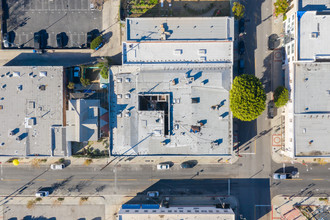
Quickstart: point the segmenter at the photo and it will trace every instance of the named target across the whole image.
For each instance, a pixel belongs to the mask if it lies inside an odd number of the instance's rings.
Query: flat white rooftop
[[[296,63],[294,67],[294,116],[293,120],[294,126],[294,136],[295,156],[330,156],[330,148],[328,144],[330,140],[330,76],[329,71],[330,67],[330,63],[320,63],[303,62],[299,63]]]
[[[20,156],[40,154],[49,156],[53,154],[62,156],[66,154],[66,147],[65,128],[62,127],[63,123],[63,67],[50,67],[45,66],[41,67],[23,66],[16,67],[12,66],[8,67],[2,66],[0,70],[0,155],[15,155]]]
[[[123,43],[123,64],[137,65],[138,64],[153,64],[151,65],[160,64],[178,64],[182,65],[195,64],[212,64],[227,63],[232,62],[233,52],[233,43],[228,41],[214,41],[212,42],[154,42],[132,43]]]
[[[330,28],[330,11],[306,11],[308,12],[302,11],[297,11],[298,23],[298,60],[313,60],[317,57],[330,59],[330,46],[329,41],[330,31],[329,26]]]
[[[230,155],[232,150],[232,118],[229,108],[229,91],[231,83],[231,64],[223,64],[222,66],[191,69],[182,67],[178,68],[167,67],[163,69],[159,69],[131,66],[114,66],[110,69],[114,74],[115,89],[115,102],[111,107],[115,121],[113,150],[112,155],[160,155],[164,154],[171,155]],[[142,96],[160,95],[158,99],[166,100],[163,106],[169,106],[167,119],[164,111],[140,111]],[[159,106],[161,102],[146,101],[146,106]],[[192,126],[199,126],[200,131],[192,133]],[[212,106],[217,106],[213,110]]]
[[[178,17],[166,18],[159,17],[155,18],[126,18],[127,26],[127,41],[134,41],[138,42],[143,41],[147,41],[160,40],[162,31],[161,25],[162,25],[166,34],[166,40],[169,41],[191,41],[191,40],[195,41],[199,40],[203,41],[226,40],[233,40],[234,36],[234,17]]]
[[[304,62],[295,64],[294,81],[294,113],[330,113],[330,76],[329,72],[330,68],[330,63],[316,63]]]
[[[330,1],[328,0],[299,0],[299,11],[310,11],[315,10],[313,11],[320,10],[325,10],[330,8]]]

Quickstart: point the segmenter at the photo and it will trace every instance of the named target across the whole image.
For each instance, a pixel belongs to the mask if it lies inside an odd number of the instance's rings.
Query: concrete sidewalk
[[[237,156],[228,157],[212,156],[203,157],[199,156],[167,156],[148,156],[126,157],[114,157],[97,159],[93,159],[89,166],[105,166],[108,164],[116,164],[120,162],[122,164],[148,164],[155,165],[164,162],[172,162],[175,164],[180,164],[185,161],[190,160],[197,160],[199,164],[230,164],[234,163],[238,160]],[[52,164],[59,162],[60,158],[56,157],[36,157],[18,158],[20,164],[17,166],[49,166]],[[89,158],[82,158],[68,157],[64,159],[66,164],[72,166],[86,166],[86,160]],[[15,166],[11,163],[7,161],[14,157],[0,157],[0,161],[3,166]]]

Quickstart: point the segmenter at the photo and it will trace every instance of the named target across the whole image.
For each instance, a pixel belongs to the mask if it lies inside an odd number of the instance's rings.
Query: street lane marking
[[[288,180],[292,180],[299,181],[304,179],[285,179]]]
[[[114,181],[114,179],[96,179],[96,181]]]
[[[1,181],[21,181],[21,179],[4,179]]]
[[[35,179],[35,181],[46,181],[46,179]]]
[[[90,179],[80,179],[80,181],[93,181]]]
[[[119,179],[116,181],[136,181],[138,179]]]
[[[56,181],[64,181],[66,179],[56,179]]]
[[[151,181],[158,181],[160,179],[148,179]]]
[[[311,180],[321,181],[325,179],[323,179],[313,179]]]

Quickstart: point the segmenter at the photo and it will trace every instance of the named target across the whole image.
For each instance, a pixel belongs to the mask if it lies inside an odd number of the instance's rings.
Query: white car
[[[273,178],[273,179],[277,179],[282,180],[283,179],[287,179],[287,174],[283,173],[274,173]]]
[[[149,191],[148,193],[147,191],[147,196],[153,198],[159,197],[159,192],[157,191]]]
[[[39,191],[34,195],[37,197],[47,197],[49,194],[49,192],[47,191]]]
[[[157,170],[166,170],[170,168],[170,165],[168,164],[158,164],[157,166]]]
[[[65,168],[65,166],[62,162],[62,164],[51,164],[50,168],[53,170],[61,170]]]

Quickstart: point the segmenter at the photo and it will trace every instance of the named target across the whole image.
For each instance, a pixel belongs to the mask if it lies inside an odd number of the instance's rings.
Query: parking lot
[[[5,7],[5,14],[7,18],[4,20],[5,24],[4,33],[8,33],[9,42],[11,43],[11,47],[18,48],[34,48],[34,36],[36,32],[40,32],[44,40],[45,48],[58,48],[58,40],[57,35],[62,32],[63,40],[63,48],[73,48],[86,47],[87,35],[88,32],[92,32],[97,35],[102,25],[102,11],[96,10],[90,8],[90,0],[5,0],[8,9]]]

